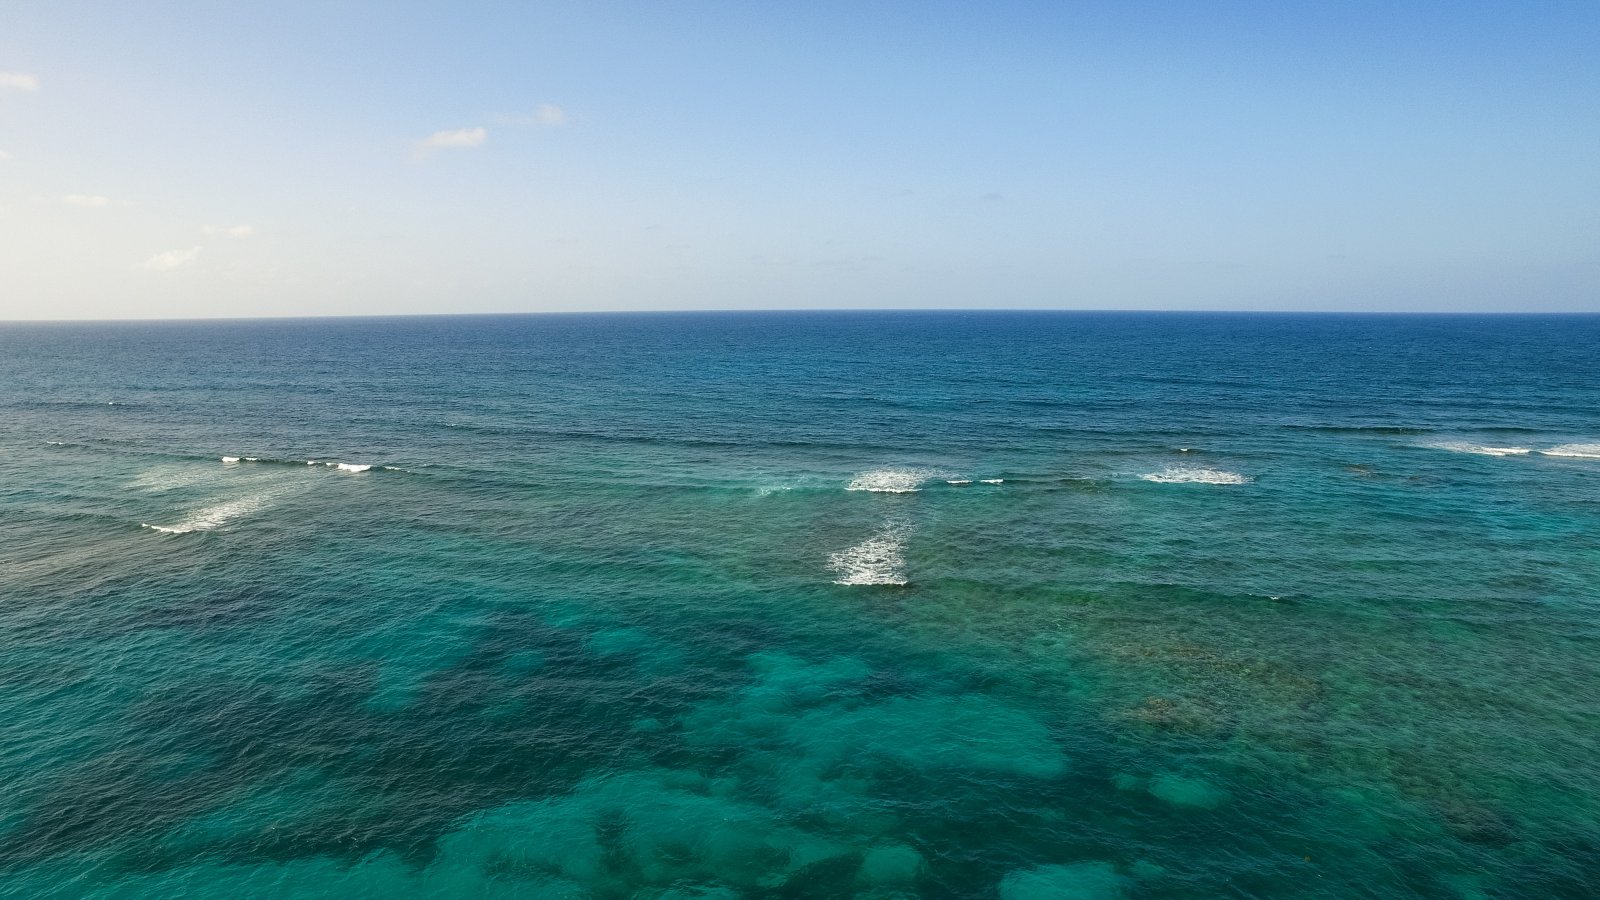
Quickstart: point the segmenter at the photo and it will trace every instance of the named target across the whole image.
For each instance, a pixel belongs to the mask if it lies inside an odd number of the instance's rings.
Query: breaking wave
[[[1593,458],[1600,459],[1600,443],[1572,443],[1558,446],[1538,451],[1541,455],[1558,457],[1579,458]]]
[[[1498,456],[1525,455],[1531,452],[1531,448],[1521,447],[1495,447],[1474,444],[1462,441],[1448,441],[1422,445],[1429,448],[1477,455]]]
[[[1181,467],[1170,467],[1161,471],[1143,474],[1139,476],[1142,480],[1158,483],[1192,483],[1236,485],[1251,483],[1253,478],[1237,473],[1216,469]]]
[[[857,475],[847,486],[846,490],[892,493],[905,493],[918,491],[923,483],[937,476],[935,471],[920,469],[886,469],[866,472]]]
[[[355,473],[365,472],[375,468],[374,464],[363,464],[316,460],[290,460],[254,457],[222,456],[221,460],[225,463],[250,462],[258,462],[266,464],[320,466],[337,469],[344,472]],[[405,471],[394,467],[388,466],[375,467],[393,471]]]

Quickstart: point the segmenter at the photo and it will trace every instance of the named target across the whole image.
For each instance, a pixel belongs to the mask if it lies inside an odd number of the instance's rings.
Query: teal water
[[[160,897],[1592,897],[1600,883],[1600,318],[865,313],[505,317],[277,322],[0,326],[0,897]]]

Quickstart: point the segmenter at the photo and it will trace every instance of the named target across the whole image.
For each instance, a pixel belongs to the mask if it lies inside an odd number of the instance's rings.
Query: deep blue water
[[[1130,897],[1592,897],[1600,882],[1600,317],[974,313],[749,313],[0,326],[0,897]]]

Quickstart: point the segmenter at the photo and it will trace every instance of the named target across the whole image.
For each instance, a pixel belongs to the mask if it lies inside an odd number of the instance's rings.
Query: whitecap
[[[241,457],[229,456],[221,456],[221,462],[226,463],[236,463],[240,461]]]
[[[908,583],[904,571],[903,547],[910,528],[901,524],[889,524],[883,530],[857,545],[830,555],[829,566],[838,576],[833,583],[841,585],[904,585]]]
[[[948,485],[968,485],[972,483],[972,479],[953,479],[945,481]]]
[[[336,465],[339,470],[351,473],[359,473],[368,471],[373,467],[369,464],[361,464],[337,463]]]
[[[1575,443],[1562,445],[1538,451],[1542,455],[1558,457],[1579,458],[1595,458],[1600,459],[1600,443]]]
[[[1524,455],[1531,452],[1531,448],[1521,447],[1493,447],[1474,444],[1467,442],[1453,441],[1451,442],[1441,442],[1423,445],[1429,448],[1469,454],[1494,456],[1499,457],[1514,455]]]
[[[983,479],[979,481],[984,484],[997,485],[1003,483],[1005,479],[999,478],[993,479]]]
[[[177,524],[165,526],[147,523],[141,523],[143,527],[166,533],[184,533],[213,530],[241,517],[257,511],[269,504],[273,498],[270,494],[259,494],[221,503],[199,510]]]
[[[1215,469],[1184,467],[1170,467],[1161,471],[1143,474],[1139,476],[1142,480],[1158,483],[1193,483],[1237,485],[1251,483],[1253,478],[1237,473]]]
[[[858,475],[849,483],[846,489],[852,491],[862,491],[896,493],[914,492],[920,490],[920,485],[937,474],[929,470],[913,469],[902,470],[892,469],[867,471]]]

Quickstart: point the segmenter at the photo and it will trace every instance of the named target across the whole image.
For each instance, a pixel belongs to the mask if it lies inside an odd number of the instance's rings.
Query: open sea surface
[[[1592,897],[1600,895],[1600,317],[1017,313],[756,313],[460,317],[366,320],[0,325],[0,896],[23,898],[693,898]]]

